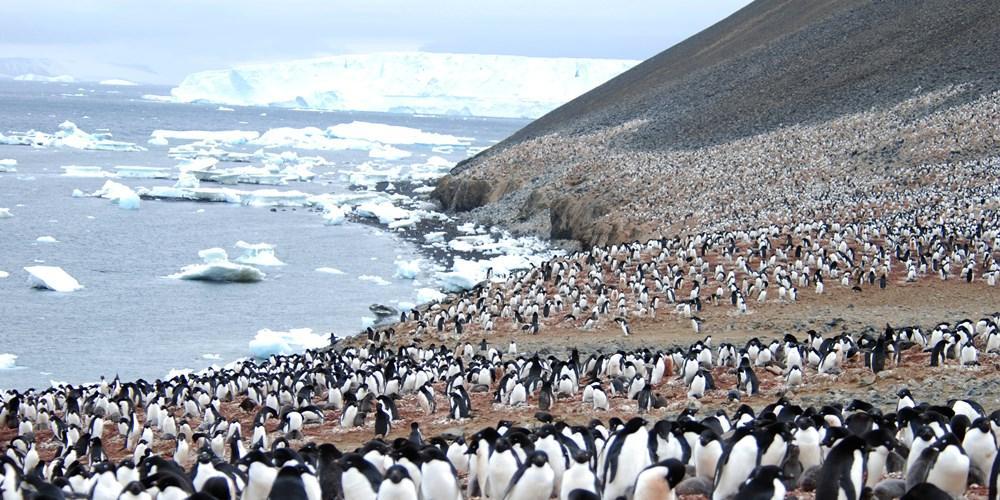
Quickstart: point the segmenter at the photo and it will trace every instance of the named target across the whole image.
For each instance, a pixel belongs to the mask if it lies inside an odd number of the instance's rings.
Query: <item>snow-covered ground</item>
[[[576,97],[634,66],[637,60],[553,58],[492,55],[412,52],[343,55],[276,63],[242,65],[230,69],[206,71],[190,74],[171,93],[174,99],[181,102],[200,101],[231,105],[272,105],[307,109],[367,111],[521,118],[535,118]]]

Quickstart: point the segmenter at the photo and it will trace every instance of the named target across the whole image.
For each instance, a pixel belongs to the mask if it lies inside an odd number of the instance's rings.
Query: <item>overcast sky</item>
[[[312,0],[168,0],[3,0],[0,18],[0,57],[49,58],[78,76],[127,77],[155,83],[174,83],[190,72],[226,67],[241,63],[283,60],[335,54],[409,50],[549,56],[645,59],[730,15],[751,0],[434,0],[418,1],[358,0],[349,2]]]

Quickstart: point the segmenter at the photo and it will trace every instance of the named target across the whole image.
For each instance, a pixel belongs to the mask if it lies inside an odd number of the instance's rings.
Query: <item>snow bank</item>
[[[412,260],[395,260],[396,270],[393,277],[400,279],[415,279],[421,270],[420,265],[422,259],[416,259]]]
[[[308,349],[316,349],[330,345],[327,337],[313,333],[312,329],[304,328],[302,329],[292,329],[288,331],[274,331],[267,329],[259,330],[254,339],[249,342],[249,350],[253,357],[260,359],[265,359],[273,355],[288,355],[302,352]]]
[[[10,370],[18,368],[16,365],[17,355],[9,353],[2,353],[0,356],[0,370]]]
[[[134,82],[126,80],[120,79],[109,79],[105,80],[101,80],[99,83],[100,85],[109,86],[137,86],[138,84]]]
[[[251,266],[234,263],[228,260],[228,256],[224,249],[218,248],[212,248],[199,251],[199,255],[205,263],[185,266],[179,272],[167,277],[174,279],[222,282],[240,282],[245,283],[261,281],[267,274]]]
[[[13,173],[17,172],[17,160],[11,159],[0,159],[0,173]]]
[[[78,281],[63,270],[62,268],[53,266],[30,266],[23,269],[29,273],[28,284],[34,288],[47,289],[59,292],[71,292],[79,290],[83,288]]]
[[[266,243],[259,243],[253,244],[242,241],[237,241],[236,247],[244,250],[244,254],[234,260],[239,263],[252,265],[273,266],[283,266],[287,265],[276,257],[274,245]]]
[[[443,293],[433,288],[419,288],[416,293],[416,301],[418,304],[422,304],[434,302],[439,302],[447,296]]]
[[[639,63],[629,60],[552,58],[514,56],[412,52],[343,55],[286,62],[237,66],[231,69],[200,72],[188,75],[171,93],[175,100],[183,102],[204,101],[230,105],[271,105],[310,109],[371,111],[427,114],[535,118],[597,86]]]

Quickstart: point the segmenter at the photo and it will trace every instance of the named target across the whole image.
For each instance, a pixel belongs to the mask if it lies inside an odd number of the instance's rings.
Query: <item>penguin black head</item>
[[[542,467],[546,465],[548,461],[547,453],[540,451],[533,451],[526,462],[535,467]]]
[[[394,484],[398,484],[406,479],[410,479],[409,473],[405,467],[397,464],[392,466],[387,470],[385,475],[385,479],[390,481]]]

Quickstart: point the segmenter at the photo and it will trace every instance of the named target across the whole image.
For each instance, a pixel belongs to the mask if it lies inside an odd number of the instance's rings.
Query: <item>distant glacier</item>
[[[640,61],[630,60],[526,57],[520,56],[412,52],[342,55],[275,63],[241,65],[230,69],[205,71],[190,74],[171,92],[173,100],[184,102],[207,102],[230,105],[261,105],[323,110],[344,110],[517,118],[536,118],[627,70]]]

